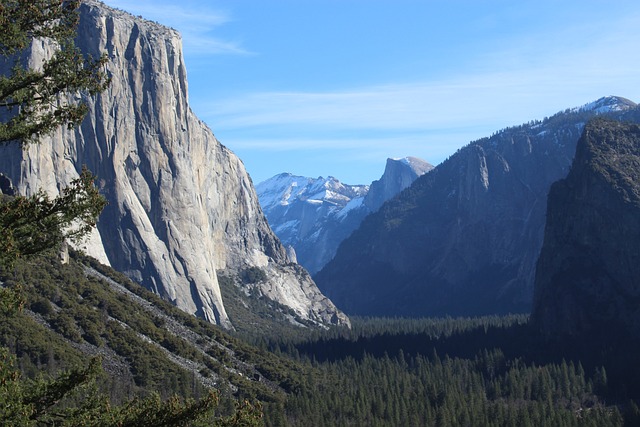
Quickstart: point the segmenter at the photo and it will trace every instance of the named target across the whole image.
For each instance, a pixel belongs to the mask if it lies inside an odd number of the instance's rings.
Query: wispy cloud
[[[516,40],[482,56],[475,68],[465,69],[444,79],[372,86],[324,92],[306,92],[282,91],[249,93],[198,105],[198,113],[218,130],[241,131],[254,130],[281,136],[298,132],[302,138],[291,148],[312,147],[317,144],[331,144],[322,138],[330,128],[337,133],[361,131],[365,138],[372,132],[412,132],[423,134],[437,131],[453,133],[462,127],[473,128],[493,126],[493,130],[546,116],[568,107],[580,105],[606,95],[618,95],[630,97],[640,96],[637,85],[640,68],[640,57],[634,54],[640,33],[636,17],[630,16],[616,22],[612,22],[584,37],[586,28],[564,28],[560,33],[532,35],[528,38]],[[304,137],[316,132],[321,142]],[[285,142],[270,141],[269,147],[277,147]],[[561,39],[563,48],[556,47]]]
[[[108,5],[124,10],[128,12],[176,29],[180,31],[183,37],[183,42],[186,50],[195,55],[230,54],[250,54],[248,50],[244,48],[240,42],[229,40],[224,40],[214,35],[215,30],[219,27],[232,21],[231,16],[227,12],[213,8],[205,2],[201,1],[186,0],[179,3],[148,0],[107,0]]]
[[[192,25],[200,29],[210,29],[228,22],[230,20],[226,13],[209,9],[206,6],[190,7],[189,2],[185,3],[181,2],[179,6],[174,3],[166,3],[155,1],[135,0],[137,1],[125,0],[108,0],[107,3],[111,6],[119,8],[134,14],[140,15],[148,19],[157,20],[162,23],[167,22]]]
[[[362,88],[347,91],[318,93],[300,92],[276,92],[254,93],[229,99],[223,99],[207,105],[200,109],[200,114],[213,120],[218,128],[239,129],[266,127],[292,126],[297,128],[312,127],[317,130],[330,127],[337,130],[353,130],[358,129],[403,131],[421,129],[441,129],[459,126],[472,126],[503,121],[507,125],[520,123],[512,121],[533,119],[538,114],[547,114],[555,112],[548,110],[551,99],[563,97],[558,108],[572,102],[584,103],[591,100],[588,93],[582,94],[582,87],[590,86],[593,93],[607,84],[597,84],[603,74],[574,74],[574,79],[569,81],[554,79],[559,70],[548,70],[500,72],[482,75],[462,76],[444,81],[419,82]],[[601,92],[598,96],[610,94]]]

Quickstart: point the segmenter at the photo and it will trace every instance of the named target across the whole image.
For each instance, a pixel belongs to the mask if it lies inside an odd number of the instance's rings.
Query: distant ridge
[[[364,220],[360,228],[341,244],[334,258],[314,278],[323,292],[348,314],[379,316],[464,316],[531,311],[535,267],[543,240],[547,197],[551,184],[567,175],[575,153],[576,144],[587,121],[600,115],[620,120],[639,120],[637,104],[620,97],[605,97],[585,106],[566,110],[546,119],[508,128],[467,145]]]

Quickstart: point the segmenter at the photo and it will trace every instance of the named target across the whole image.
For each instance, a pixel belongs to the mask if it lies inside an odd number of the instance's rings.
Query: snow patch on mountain
[[[607,113],[625,111],[636,106],[635,103],[625,98],[616,96],[607,96],[579,107],[575,107],[569,111],[574,112],[580,112],[589,111],[598,114],[603,114]]]
[[[361,208],[363,206],[364,198],[365,197],[358,197],[349,201],[339,213],[338,211],[337,217],[339,218],[343,218],[348,215],[348,214],[354,210]]]
[[[278,207],[285,207],[294,202],[305,202],[309,204],[325,204],[339,210],[343,208],[355,197],[364,196],[368,191],[369,187],[364,185],[346,185],[333,177],[324,178],[320,176],[316,179],[298,176],[287,173],[282,173],[258,184],[256,188],[259,195],[260,204],[265,212],[271,212]]]
[[[292,220],[283,223],[276,226],[273,230],[276,234],[287,232],[295,231],[298,227],[300,223],[298,220]]]

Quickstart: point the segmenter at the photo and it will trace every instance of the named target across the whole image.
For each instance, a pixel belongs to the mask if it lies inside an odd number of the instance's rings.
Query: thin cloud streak
[[[203,116],[212,119],[218,129],[242,129],[255,127],[304,125],[321,128],[329,126],[341,129],[402,130],[455,126],[463,122],[469,125],[486,123],[500,117],[507,119],[520,119],[524,111],[531,113],[530,105],[545,105],[539,100],[554,97],[561,91],[579,92],[580,88],[589,83],[597,84],[598,77],[592,75],[576,76],[580,81],[573,80],[574,91],[563,82],[555,81],[543,73],[526,76],[519,74],[500,73],[479,77],[472,77],[455,81],[407,84],[370,88],[359,91],[328,93],[288,93],[278,92],[250,94],[240,98],[226,99],[206,107]],[[589,102],[590,98],[579,101]]]
[[[240,43],[222,40],[202,34],[191,34],[188,32],[182,32],[183,36],[183,43],[185,50],[194,55],[202,56],[205,55],[225,54],[242,55],[253,55],[254,53],[243,48]]]
[[[368,183],[380,177],[384,168],[384,159],[404,157],[410,155],[424,159],[436,166],[453,154],[451,147],[464,145],[460,141],[470,142],[485,134],[474,130],[461,129],[453,132],[434,134],[417,134],[398,136],[343,138],[287,138],[283,139],[255,138],[234,138],[233,149],[243,160],[248,167],[264,163],[265,156],[272,155],[272,160],[267,168],[257,169],[258,174],[251,172],[255,183],[260,182],[283,171],[310,176],[322,176],[331,175],[339,177],[343,182],[356,183]],[[311,160],[308,164],[300,159]],[[372,170],[366,174],[363,169]],[[348,171],[341,170],[347,165]]]
[[[222,25],[231,21],[230,17],[224,12],[217,10],[206,9],[200,6],[196,8],[185,7],[182,3],[179,7],[174,4],[168,4],[160,2],[154,2],[139,0],[135,1],[119,0],[109,0],[108,5],[124,10],[132,14],[141,16],[148,19],[157,21],[163,25],[180,25],[178,26],[195,28],[199,31],[209,31],[218,26]]]

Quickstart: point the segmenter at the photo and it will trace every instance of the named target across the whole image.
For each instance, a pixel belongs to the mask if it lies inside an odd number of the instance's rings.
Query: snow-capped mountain
[[[294,249],[298,262],[312,274],[318,271],[332,258],[339,244],[355,230],[366,216],[377,209],[386,201],[408,186],[418,177],[433,167],[425,161],[412,157],[400,159],[388,159],[386,169],[382,178],[369,185],[350,185],[342,183],[334,177],[307,178],[286,173],[277,175],[257,185],[256,188],[261,206],[273,230],[284,244]]]
[[[347,185],[332,177],[325,178],[321,177],[315,179],[306,177],[296,176],[289,173],[281,173],[257,185],[261,205],[264,211],[288,210],[290,205],[300,201],[304,201],[313,205],[318,205],[326,201],[327,208],[332,214],[342,210],[351,199],[364,197],[369,189],[369,185]]]

